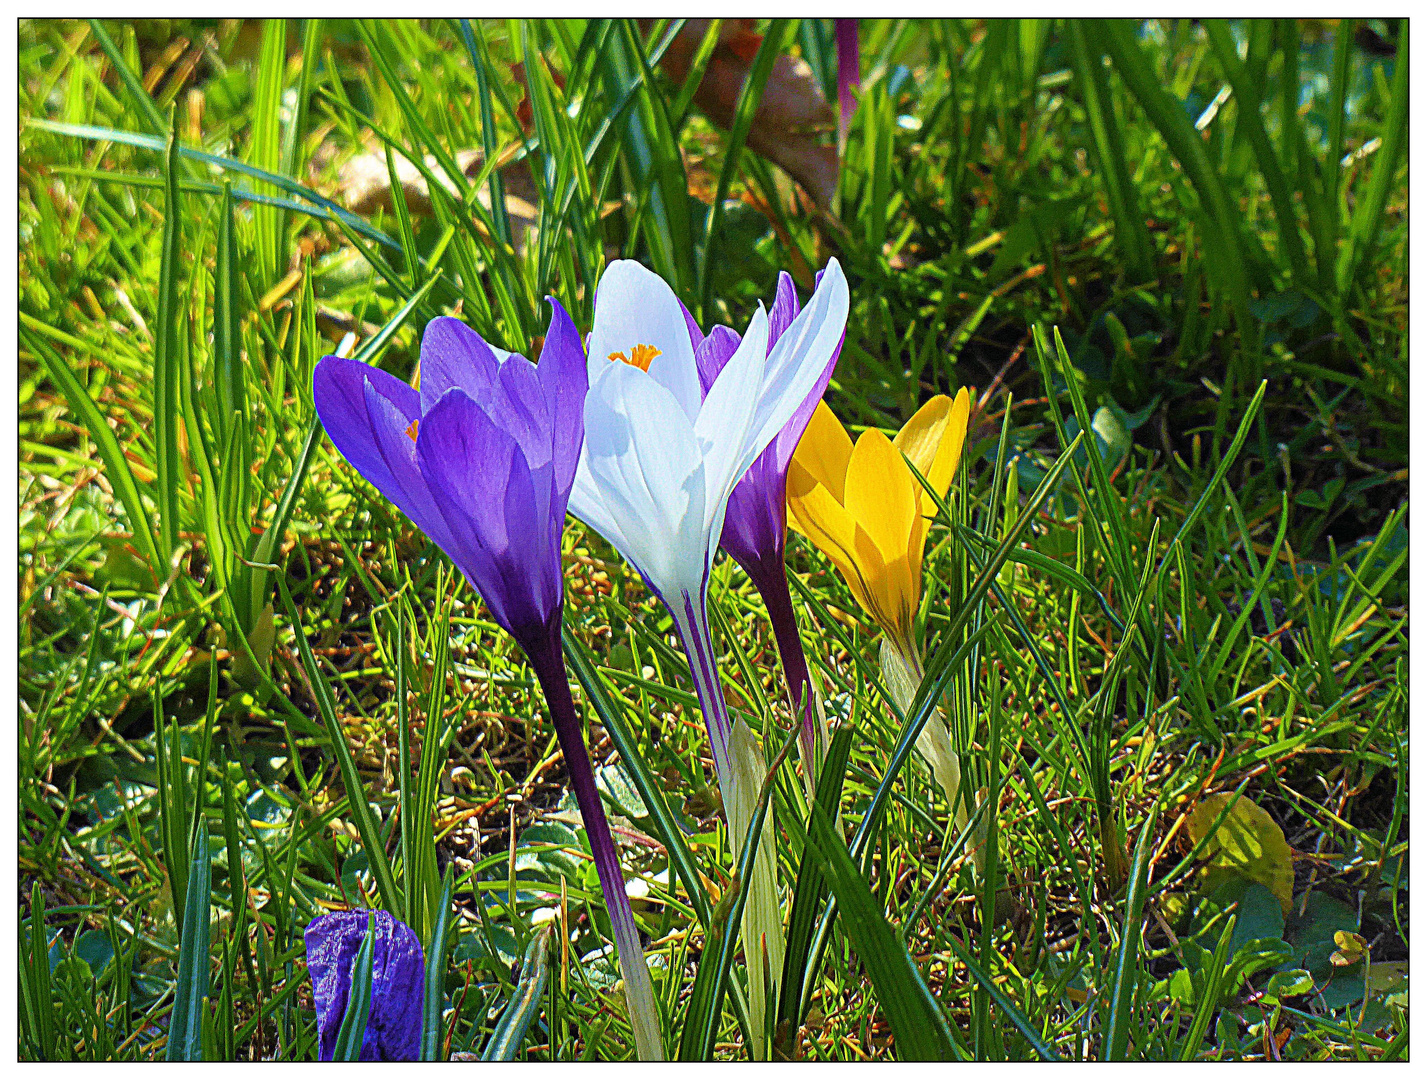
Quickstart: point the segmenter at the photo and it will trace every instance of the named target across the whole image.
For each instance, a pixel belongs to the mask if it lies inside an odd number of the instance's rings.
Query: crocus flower
[[[705,395],[695,357],[697,328],[666,283],[637,263],[621,260],[608,266],[596,292],[593,328],[588,341],[589,389],[585,404],[586,439],[571,496],[571,510],[602,535],[633,565],[670,611],[686,651],[706,724],[735,854],[739,851],[751,819],[748,777],[766,772],[751,732],[739,732],[736,747],[759,758],[735,767],[730,750],[732,730],[717,671],[707,612],[707,588],[732,489],[812,393],[825,372],[843,334],[849,305],[846,280],[834,259],[808,302],[770,347],[770,320],[761,305]],[[782,920],[775,893],[773,814],[767,815],[742,928],[757,1057],[763,1055],[763,948],[769,957],[768,978],[775,986],[782,966]]]
[[[539,366],[491,346],[456,318],[438,318],[429,323],[422,342],[420,391],[361,361],[327,356],[314,373],[314,399],[324,426],[342,455],[446,553],[482,597],[496,622],[512,635],[528,657],[546,697],[591,847],[611,919],[640,1057],[652,1060],[663,1056],[652,989],[618,859],[595,783],[565,672],[561,647],[563,596],[561,537],[584,436],[585,360],[578,333],[565,310],[552,299],[554,310]]]
[[[840,153],[844,152],[848,135],[856,105],[853,92],[859,85],[859,50],[857,18],[839,18],[834,20],[837,58],[837,82],[839,103],[838,142]]]
[[[811,391],[737,484],[728,501],[720,547],[740,564],[763,598],[769,612],[795,717],[801,716],[803,757],[810,781],[815,737],[811,682],[799,635],[785,570],[787,473],[796,447],[827,386],[840,354],[840,340]],[[716,326],[696,345],[695,355],[701,386],[705,396],[741,343],[738,333],[725,326]],[[768,315],[770,351],[801,309],[791,276],[780,272],[775,298]]]
[[[348,1007],[353,965],[368,930],[370,916],[375,915],[370,1009],[360,1055],[361,1061],[418,1061],[419,1057],[423,1005],[424,965],[421,945],[414,930],[385,911],[352,910],[321,915],[308,924],[304,939],[319,1028],[319,1054],[322,1061],[332,1061],[338,1034]]]
[[[838,568],[858,602],[883,631],[883,667],[889,690],[905,711],[922,677],[922,660],[916,634],[916,618],[921,599],[923,551],[930,524],[937,514],[936,503],[907,466],[909,460],[943,500],[957,469],[967,430],[971,396],[963,387],[954,401],[940,394],[919,409],[892,441],[876,428],[863,431],[855,444],[824,402],[818,406],[794,454],[787,485],[790,523],[818,546]],[[944,722],[935,718],[925,725],[916,745],[930,763],[953,808],[957,806],[960,771]]]

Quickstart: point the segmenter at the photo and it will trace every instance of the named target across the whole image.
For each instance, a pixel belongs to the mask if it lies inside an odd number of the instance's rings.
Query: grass
[[[778,168],[745,147],[759,79],[720,133],[658,63],[679,25],[592,22],[29,22],[19,26],[19,836],[22,1058],[315,1059],[317,1038],[301,930],[322,909],[384,905],[417,929],[433,964],[427,1052],[561,1060],[633,1054],[598,886],[531,671],[444,558],[338,456],[314,419],[310,372],[338,343],[406,378],[427,319],[455,311],[491,341],[534,355],[553,293],[587,329],[599,270],[615,256],[645,259],[705,322],[741,324],[785,268],[800,281],[836,254],[853,288],[848,337],[828,400],[845,423],[895,430],[932,392],[981,391],[958,487],[928,545],[924,606],[929,675],[906,715],[878,690],[877,641],[842,581],[805,541],[789,541],[794,597],[841,766],[811,803],[793,764],[777,765],[768,792],[802,993],[780,1004],[779,1052],[808,1059],[964,1058],[1381,1060],[1407,1057],[1407,22],[863,21],[861,94],[832,213],[817,212]],[[568,653],[647,944],[671,1053],[695,1029],[718,1058],[744,1057],[742,964],[715,933],[733,869],[694,697],[668,618],[611,548],[573,520],[566,532]],[[773,761],[791,724],[762,602],[734,563],[721,559],[710,596],[726,689]],[[1223,791],[1262,807],[1293,853],[1288,910],[1249,871],[1206,877],[1192,811]],[[911,740],[940,700],[982,811],[961,835]],[[356,216],[342,209],[338,170],[365,152],[425,177],[427,198]],[[772,24],[752,68],[796,52],[836,101],[830,24]]]

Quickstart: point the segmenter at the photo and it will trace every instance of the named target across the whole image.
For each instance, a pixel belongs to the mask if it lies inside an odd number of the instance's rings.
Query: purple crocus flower
[[[838,140],[840,154],[845,147],[856,105],[852,91],[859,86],[859,63],[858,20],[854,18],[839,18],[834,20],[837,58],[837,82],[839,103]]]
[[[321,915],[308,925],[304,939],[319,1028],[319,1050],[321,1061],[332,1061],[338,1033],[348,1007],[353,966],[368,929],[370,915],[375,915],[370,1010],[360,1055],[361,1061],[418,1061],[423,1008],[424,964],[420,942],[412,929],[385,911],[352,910]]]
[[[840,355],[841,339],[816,383],[796,411],[737,484],[728,502],[720,546],[741,565],[763,598],[769,612],[795,716],[801,715],[803,750],[810,764],[815,737],[810,678],[799,635],[784,565],[786,539],[786,486],[788,470],[796,447],[829,382]],[[695,358],[704,395],[740,344],[741,337],[728,326],[715,326],[706,338],[696,334]],[[801,309],[793,282],[788,273],[780,273],[775,297],[768,314],[770,351]]]
[[[594,779],[564,667],[561,640],[563,604],[561,541],[570,493],[584,439],[583,407],[588,385],[585,355],[577,329],[562,306],[551,298],[553,313],[539,365],[493,347],[456,318],[437,318],[428,323],[421,347],[421,390],[361,361],[328,356],[314,370],[314,402],[325,428],[342,455],[449,556],[481,596],[494,618],[523,648],[538,679],[551,714],[591,846],[614,932],[640,1057],[663,1057],[651,984],[615,848]]]

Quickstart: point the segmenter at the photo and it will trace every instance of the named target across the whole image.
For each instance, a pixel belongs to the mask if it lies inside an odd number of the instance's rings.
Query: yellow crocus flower
[[[786,483],[789,523],[814,542],[836,565],[859,603],[884,631],[880,658],[888,690],[902,711],[908,709],[923,675],[920,650],[915,633],[915,620],[921,597],[923,551],[930,524],[938,514],[936,502],[908,467],[909,460],[944,502],[966,441],[971,395],[964,387],[953,400],[941,394],[922,406],[891,441],[877,429],[864,430],[855,444],[824,402],[820,403],[795,452]],[[954,824],[963,828],[969,816],[960,800],[960,766],[940,710],[923,726],[916,743],[952,807]],[[979,873],[983,858],[978,846],[972,854]]]
[[[885,632],[890,643],[910,659],[920,656],[915,641],[915,617],[920,602],[924,543],[937,510],[935,501],[907,466],[908,459],[944,500],[956,471],[967,433],[971,394],[963,387],[954,400],[940,394],[922,406],[891,441],[876,428],[863,431],[855,444],[825,403],[820,403],[794,454],[787,481],[789,523],[815,543],[838,567],[857,601]]]

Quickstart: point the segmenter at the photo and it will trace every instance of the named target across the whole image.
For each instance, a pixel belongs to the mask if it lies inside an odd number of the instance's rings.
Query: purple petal
[[[800,306],[793,280],[788,273],[780,271],[774,300],[769,312],[769,346],[770,350],[799,312]]]
[[[418,462],[441,514],[452,535],[462,538],[458,551],[449,552],[490,609],[497,622],[523,644],[558,616],[562,594],[559,541],[565,514],[553,514],[554,468],[550,461],[532,472],[516,441],[464,392],[453,388],[423,419],[417,441]]]
[[[692,345],[696,349],[705,337],[697,322],[680,299],[679,304],[682,311],[689,330]]]
[[[488,400],[475,399],[478,403],[516,442],[531,468],[536,468],[551,459],[551,427],[543,387],[536,373],[536,367],[518,355],[513,355],[501,364]]]
[[[705,397],[718,375],[737,349],[742,340],[739,334],[727,326],[716,325],[695,351],[695,359],[700,380],[702,393]]]
[[[549,298],[553,311],[537,371],[543,390],[552,428],[552,454],[555,465],[555,481],[562,507],[568,499],[584,438],[583,407],[588,388],[588,373],[584,349],[576,327],[565,309],[553,298]]]
[[[439,316],[428,323],[424,333],[420,351],[421,371],[420,407],[422,414],[429,412],[446,392],[453,387],[462,388],[472,399],[483,403],[500,367],[498,358],[483,338],[459,319]]]
[[[443,547],[450,540],[444,523],[433,507],[410,454],[411,441],[405,432],[419,416],[418,392],[389,374],[357,360],[329,356],[320,361],[314,373],[313,394],[319,417],[338,451],[372,484],[411,519],[415,525]]]
[[[419,1059],[424,983],[424,965],[421,944],[412,929],[385,911],[372,912],[357,910],[320,915],[308,925],[304,940],[319,1028],[319,1052],[322,1061],[332,1061],[337,1035],[348,1005],[352,968],[368,928],[370,915],[375,915],[371,1005],[360,1058],[364,1061],[415,1061]]]

